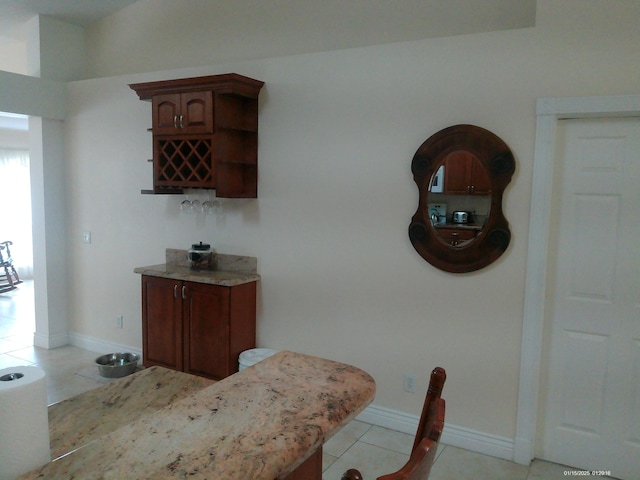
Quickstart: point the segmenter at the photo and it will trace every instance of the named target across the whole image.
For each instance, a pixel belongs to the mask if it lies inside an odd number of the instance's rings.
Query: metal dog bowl
[[[131,353],[110,353],[99,357],[95,361],[99,369],[100,375],[107,378],[118,378],[123,377],[135,372],[139,358],[138,355]]]

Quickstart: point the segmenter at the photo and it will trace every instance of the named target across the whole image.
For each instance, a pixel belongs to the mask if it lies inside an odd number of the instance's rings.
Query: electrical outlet
[[[83,231],[82,236],[82,242],[88,244],[92,243],[91,242],[91,232],[89,231]]]
[[[123,315],[119,314],[121,315],[117,315],[116,320],[116,325],[118,329],[122,329],[123,327]]]
[[[410,374],[408,373],[404,375],[404,391],[410,393],[415,393],[416,389],[416,378],[414,374]]]

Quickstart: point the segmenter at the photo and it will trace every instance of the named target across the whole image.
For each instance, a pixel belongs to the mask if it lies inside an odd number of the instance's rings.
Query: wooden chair
[[[0,242],[0,293],[10,291],[15,289],[17,284],[22,283],[13,265],[9,246],[13,244],[11,241]]]
[[[443,368],[437,367],[432,371],[429,385],[410,458],[406,464],[397,472],[379,477],[377,480],[427,480],[434,462],[437,449],[444,425],[445,415],[445,401],[440,397],[446,378],[446,373]],[[362,475],[357,469],[350,469],[342,475],[342,480],[364,480]]]

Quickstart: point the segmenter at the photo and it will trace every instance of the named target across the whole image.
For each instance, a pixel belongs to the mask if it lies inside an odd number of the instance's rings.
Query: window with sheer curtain
[[[11,252],[14,266],[16,267],[21,278],[32,278],[33,272],[33,261],[30,175],[29,154],[27,150],[6,148],[0,147],[0,182],[1,186],[0,217],[0,242],[8,240],[13,242]]]

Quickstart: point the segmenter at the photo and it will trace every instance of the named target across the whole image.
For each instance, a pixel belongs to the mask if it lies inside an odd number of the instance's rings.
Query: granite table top
[[[25,479],[46,478],[118,479],[125,478],[150,479],[177,478],[243,480],[270,480],[285,476],[296,468],[372,401],[375,394],[375,382],[369,374],[353,366],[312,356],[283,351],[229,377],[173,401],[165,407],[147,414],[95,439],[65,456],[21,477]],[[106,387],[123,383],[115,382]]]
[[[96,440],[148,414],[158,410],[214,383],[213,380],[160,367],[154,366],[101,387],[52,405],[48,409],[51,457],[54,460]]]

